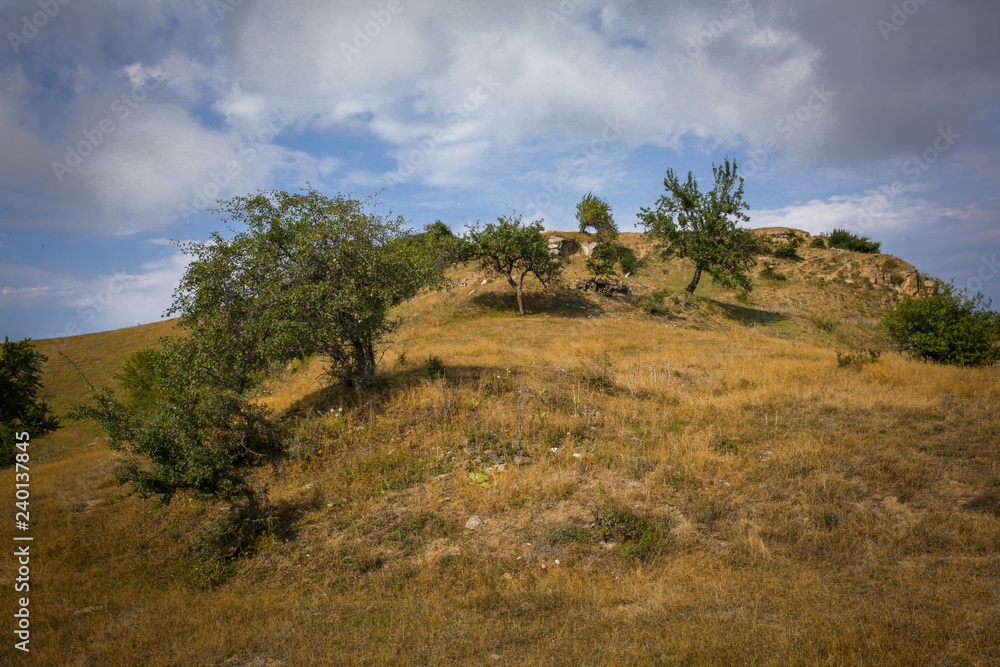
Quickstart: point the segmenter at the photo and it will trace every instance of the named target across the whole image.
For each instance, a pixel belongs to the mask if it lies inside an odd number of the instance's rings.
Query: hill
[[[399,308],[402,325],[382,361],[383,384],[372,392],[327,386],[320,359],[307,359],[274,373],[258,396],[287,426],[288,456],[260,469],[281,528],[231,568],[197,555],[192,546],[223,508],[178,497],[165,509],[127,495],[112,479],[120,463],[88,424],[69,426],[32,445],[32,651],[39,664],[161,665],[498,664],[990,664],[999,660],[1000,501],[998,369],[933,366],[885,350],[874,363],[838,364],[838,352],[882,345],[877,323],[885,306],[922,277],[899,258],[800,246],[794,259],[767,258],[786,281],[761,279],[748,296],[703,283],[693,298],[681,293],[691,274],[684,262],[659,262],[639,235],[621,239],[647,264],[626,279],[629,293],[605,295],[573,287],[587,277],[582,251],[568,256],[566,288],[526,295],[527,317],[517,317],[510,288],[456,268],[451,289],[423,293]],[[84,399],[83,385],[61,350],[98,386],[131,354],[172,330],[169,322],[102,334],[37,342],[49,359],[44,390],[59,413]],[[430,357],[441,359],[447,374],[430,378],[423,369]],[[788,237],[785,230],[767,230],[761,245]],[[2,573],[13,580],[13,559],[6,558]],[[3,471],[4,488],[13,488],[13,471]],[[587,237],[552,232],[579,243]]]

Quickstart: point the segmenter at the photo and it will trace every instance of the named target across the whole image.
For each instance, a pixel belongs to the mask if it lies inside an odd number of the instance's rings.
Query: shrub
[[[821,278],[817,281],[817,286],[820,287],[826,287],[827,283],[825,279]]]
[[[837,352],[837,363],[839,368],[860,368],[867,364],[876,362],[880,355],[880,351],[875,349],[869,349],[846,353]]]
[[[837,323],[836,320],[830,318],[822,315],[817,315],[810,317],[810,321],[819,329],[830,332],[835,328]]]
[[[670,536],[668,530],[659,521],[641,516],[626,506],[617,503],[613,503],[598,513],[597,520],[604,540],[620,542],[623,555],[641,560],[647,560],[660,554],[669,546]]]
[[[785,281],[788,279],[784,274],[774,271],[773,267],[767,266],[761,271],[760,276],[761,278],[779,281]]]
[[[785,259],[792,259],[796,257],[796,251],[802,241],[798,237],[794,237],[785,243],[780,244],[774,252],[774,256]]]
[[[815,248],[819,248],[824,249],[827,247],[826,242],[823,237],[815,237],[811,243],[809,247]]]
[[[919,298],[908,297],[887,311],[882,323],[891,339],[903,349],[913,352],[925,359],[945,363],[969,365],[989,365],[1000,359],[1000,314],[990,310],[991,302],[978,293],[970,298],[966,289],[958,289],[952,284],[938,283],[932,294]]]
[[[425,365],[425,372],[429,377],[436,378],[441,376],[444,374],[445,370],[444,364],[440,358],[436,356],[430,356]]]
[[[828,235],[829,247],[865,253],[879,253],[880,249],[881,243],[870,240],[868,237],[860,237],[846,230],[840,229],[836,229]]]

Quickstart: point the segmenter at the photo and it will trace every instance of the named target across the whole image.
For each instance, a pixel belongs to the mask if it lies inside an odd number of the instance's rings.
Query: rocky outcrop
[[[574,240],[556,236],[550,236],[548,239],[548,250],[550,254],[562,257],[567,257],[573,254],[579,250],[579,246]]]
[[[584,255],[589,258],[592,257],[594,250],[597,248],[598,244],[597,242],[583,242],[581,245],[581,249]]]
[[[596,293],[604,295],[626,295],[630,293],[629,286],[621,280],[614,278],[602,277],[593,277],[577,281],[574,288],[586,291],[593,291]]]

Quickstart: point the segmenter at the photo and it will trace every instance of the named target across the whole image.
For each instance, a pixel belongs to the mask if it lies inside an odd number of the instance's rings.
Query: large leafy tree
[[[489,223],[484,228],[477,224],[468,232],[468,239],[471,246],[470,254],[488,274],[503,276],[515,291],[520,315],[524,315],[523,286],[527,275],[533,275],[545,288],[560,277],[563,264],[548,251],[547,243],[542,235],[543,229],[541,222],[524,224],[520,217],[500,216],[497,223]]]
[[[13,343],[6,336],[0,351],[0,468],[12,465],[15,459],[15,434],[27,431],[32,438],[41,437],[59,427],[59,421],[52,415],[47,402],[38,400],[37,395],[41,385],[41,365],[48,360],[46,356],[36,351],[29,339]]]
[[[660,255],[665,259],[676,257],[691,259],[695,264],[694,276],[686,289],[690,294],[696,290],[703,272],[707,272],[717,283],[727,287],[741,287],[748,290],[752,289],[752,282],[747,271],[756,263],[751,253],[754,243],[753,233],[737,226],[739,222],[749,222],[749,217],[743,211],[749,207],[743,200],[743,178],[737,175],[737,166],[726,158],[722,166],[713,165],[714,187],[703,194],[690,171],[686,181],[682,183],[672,169],[668,169],[664,182],[666,193],[658,201],[655,209],[642,208],[638,216],[648,235],[658,241]]]
[[[353,385],[371,384],[387,338],[399,323],[390,316],[393,307],[441,277],[441,266],[425,244],[413,243],[400,218],[378,215],[370,210],[376,204],[372,198],[360,200],[340,195],[330,198],[309,187],[300,193],[273,192],[235,198],[221,204],[227,220],[242,227],[230,240],[214,233],[210,241],[184,244],[183,249],[194,258],[175,293],[169,314],[181,314],[181,324],[198,333],[206,351],[226,361],[233,374],[228,386],[238,389],[272,363],[319,353],[330,359],[330,373]]]

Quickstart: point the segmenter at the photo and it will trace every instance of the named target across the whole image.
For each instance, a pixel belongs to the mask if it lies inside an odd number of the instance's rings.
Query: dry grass
[[[34,470],[33,651],[39,664],[161,665],[500,664],[996,664],[1000,659],[1000,515],[1000,375],[997,368],[969,369],[929,365],[888,353],[860,368],[838,368],[828,332],[808,322],[810,308],[767,326],[744,327],[723,308],[736,300],[718,291],[672,318],[646,316],[629,304],[593,299],[569,300],[545,313],[529,296],[527,318],[507,313],[504,286],[466,278],[466,287],[422,296],[405,306],[397,344],[384,358],[384,385],[366,394],[324,386],[319,359],[291,367],[270,382],[260,399],[288,418],[290,457],[259,473],[286,524],[287,535],[269,540],[223,585],[208,587],[185,547],[219,510],[179,497],[166,509],[128,497],[108,480],[115,463],[106,448],[80,439]],[[431,355],[445,362],[445,379],[429,378],[422,369]],[[794,283],[764,299],[807,297],[808,289]],[[134,348],[124,342],[101,357],[110,368]],[[66,371],[62,360],[51,360],[51,379]],[[464,528],[472,514],[484,521],[475,531]]]

